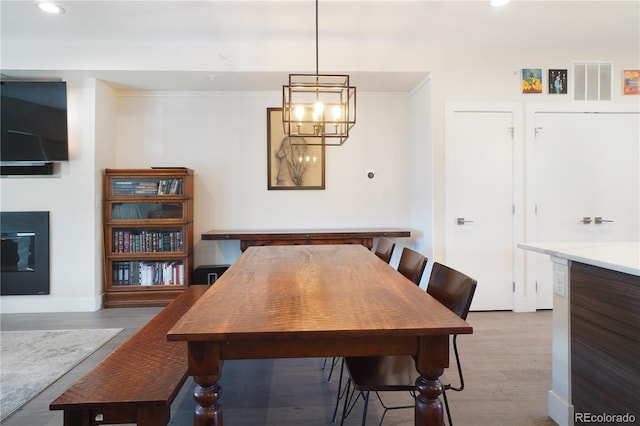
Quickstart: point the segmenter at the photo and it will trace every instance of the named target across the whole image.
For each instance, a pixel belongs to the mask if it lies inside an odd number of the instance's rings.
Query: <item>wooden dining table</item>
[[[196,402],[193,425],[223,425],[220,378],[225,360],[349,356],[398,355],[413,355],[416,361],[416,380],[415,425],[443,425],[442,386],[439,378],[449,363],[449,336],[455,334],[471,334],[472,327],[362,245],[310,245],[249,247],[225,273],[167,333],[168,341],[188,341],[188,373],[196,383],[193,395]]]

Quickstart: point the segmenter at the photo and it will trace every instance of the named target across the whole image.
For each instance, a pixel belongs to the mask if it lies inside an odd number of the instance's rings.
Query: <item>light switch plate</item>
[[[566,297],[567,277],[567,273],[560,271],[553,271],[553,288],[554,294],[562,297]]]

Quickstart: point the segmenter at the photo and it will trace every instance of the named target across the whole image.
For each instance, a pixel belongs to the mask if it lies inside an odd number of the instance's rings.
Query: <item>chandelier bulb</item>
[[[341,115],[341,111],[340,107],[336,105],[332,108],[332,112],[334,121],[338,121],[340,119]]]

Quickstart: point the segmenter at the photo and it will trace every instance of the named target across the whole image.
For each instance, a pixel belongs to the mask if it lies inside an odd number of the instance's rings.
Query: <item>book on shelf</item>
[[[112,253],[144,253],[167,252],[182,252],[184,248],[183,233],[179,230],[163,230],[159,231],[151,230],[112,230]]]
[[[160,195],[173,195],[182,194],[182,179],[178,178],[176,179],[164,179],[160,180],[158,187],[157,194]]]
[[[172,285],[184,285],[184,265],[182,261],[158,261],[154,262],[144,261],[117,261],[112,263],[112,271],[113,281],[112,285],[117,286],[149,286]]]
[[[183,180],[180,178],[173,178],[169,179],[147,180],[134,181],[114,180],[112,182],[112,191],[113,195],[175,195],[182,194],[183,188]]]

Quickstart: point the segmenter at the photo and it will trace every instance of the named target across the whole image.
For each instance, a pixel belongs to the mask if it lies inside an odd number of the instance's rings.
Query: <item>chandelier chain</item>
[[[319,75],[319,44],[318,29],[319,25],[318,12],[318,4],[319,0],[316,0],[315,5],[315,35],[316,41],[315,39],[316,47],[316,75]]]

